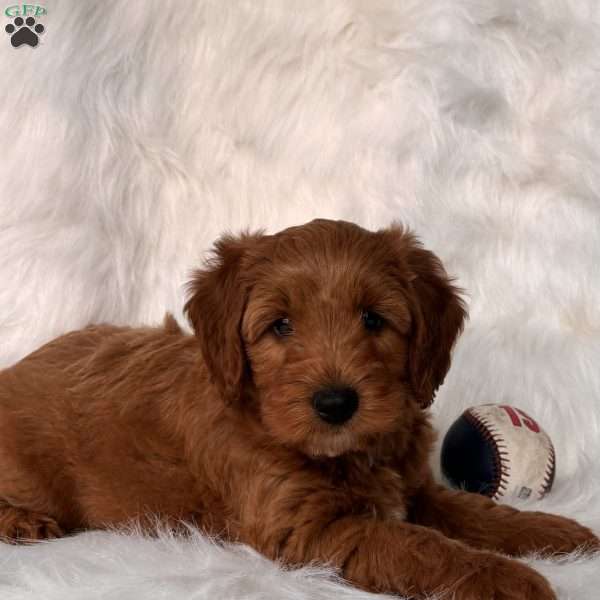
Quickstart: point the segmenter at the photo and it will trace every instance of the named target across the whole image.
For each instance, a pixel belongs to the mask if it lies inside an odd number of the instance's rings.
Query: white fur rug
[[[441,432],[466,406],[488,402],[513,402],[534,415],[553,437],[559,460],[554,492],[535,507],[571,515],[600,531],[600,6],[596,0],[457,0],[241,2],[203,1],[45,1],[48,14],[38,19],[47,27],[39,47],[12,48],[8,35],[0,31],[0,140],[0,365],[7,366],[53,336],[95,320],[122,323],[159,322],[166,309],[181,314],[183,282],[216,235],[224,229],[266,227],[270,232],[318,216],[344,218],[374,228],[398,219],[411,224],[468,291],[471,320],[456,350],[453,368],[433,410]],[[368,598],[312,571],[286,572],[244,548],[219,548],[198,535],[187,541],[95,532],[34,547],[0,547],[0,596],[4,599],[261,599]],[[600,558],[535,562],[556,587],[562,600],[592,600],[600,588]]]

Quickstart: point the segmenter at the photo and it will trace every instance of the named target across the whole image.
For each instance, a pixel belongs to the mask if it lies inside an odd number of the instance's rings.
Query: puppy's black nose
[[[314,393],[312,400],[314,409],[321,419],[330,424],[341,424],[349,420],[358,408],[358,393],[352,388],[325,388]]]

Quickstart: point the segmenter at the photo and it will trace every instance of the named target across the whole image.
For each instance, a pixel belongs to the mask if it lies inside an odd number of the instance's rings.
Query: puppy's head
[[[205,361],[224,399],[232,403],[243,402],[250,389],[257,400],[257,413],[264,427],[278,442],[296,448],[311,456],[338,456],[346,452],[365,449],[382,435],[405,431],[416,412],[430,404],[449,367],[452,346],[463,325],[465,311],[460,298],[436,256],[422,247],[413,235],[398,225],[372,233],[348,222],[319,220],[269,236],[258,234],[222,238],[215,246],[215,255],[204,270],[198,271],[190,285],[191,296],[185,308],[199,339]]]

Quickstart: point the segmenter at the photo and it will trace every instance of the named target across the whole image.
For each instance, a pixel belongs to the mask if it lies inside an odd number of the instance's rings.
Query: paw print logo
[[[11,35],[11,45],[16,48],[25,44],[35,48],[38,45],[39,41],[39,34],[42,34],[46,30],[42,24],[36,24],[34,17],[28,17],[25,21],[20,17],[16,17],[13,22],[15,24],[10,24],[6,25],[5,30],[7,34]]]

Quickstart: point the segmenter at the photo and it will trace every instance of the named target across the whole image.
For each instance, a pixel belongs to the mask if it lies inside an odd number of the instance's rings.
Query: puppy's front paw
[[[508,542],[505,552],[514,555],[523,555],[529,553],[536,552],[546,555],[558,553],[569,553],[577,550],[585,552],[595,552],[600,551],[600,540],[592,531],[573,520],[561,516],[537,512],[522,514],[524,518],[518,531]]]
[[[25,543],[36,540],[62,537],[63,533],[57,522],[51,517],[8,505],[4,503],[0,505],[0,541],[16,544],[17,543]]]
[[[588,553],[591,552],[600,552],[600,539],[589,529],[572,520],[559,517],[560,521],[555,526],[557,530],[552,537],[557,536],[557,539],[553,539],[550,549],[555,552],[571,552],[578,550]]]
[[[556,600],[556,596],[547,580],[533,569],[515,560],[492,554],[483,553],[483,560],[472,573],[461,578],[448,592],[448,598],[456,600]]]

